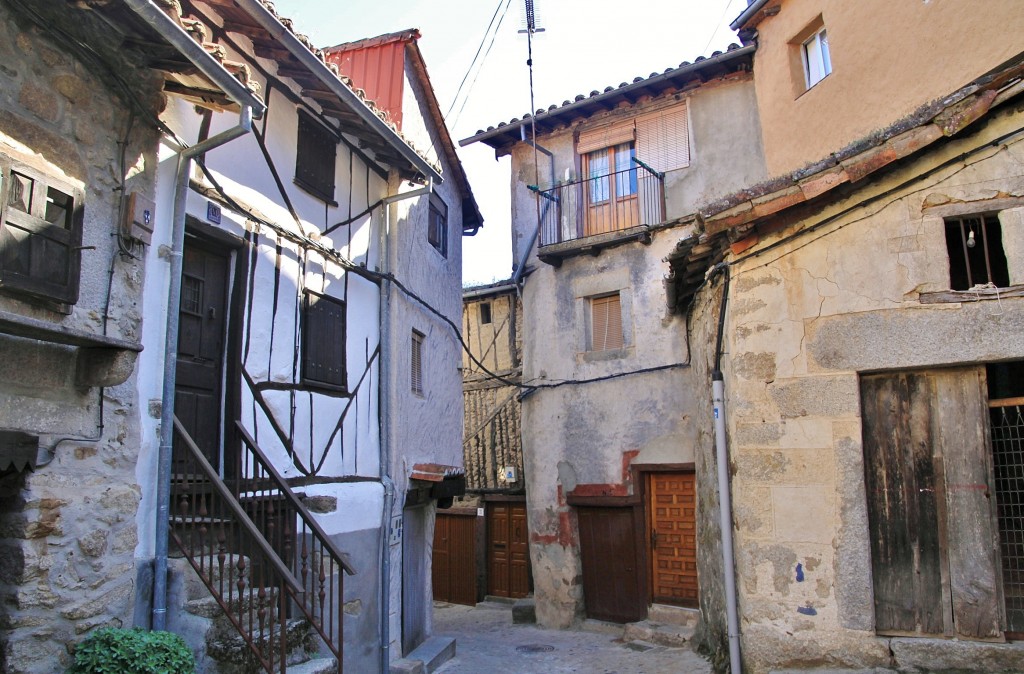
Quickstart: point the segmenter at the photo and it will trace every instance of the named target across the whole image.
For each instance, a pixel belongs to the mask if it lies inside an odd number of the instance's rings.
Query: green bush
[[[78,645],[75,651],[75,662],[68,674],[193,674],[195,670],[194,657],[182,638],[176,634],[160,631],[144,631],[138,628],[132,629],[104,628],[96,631]]]

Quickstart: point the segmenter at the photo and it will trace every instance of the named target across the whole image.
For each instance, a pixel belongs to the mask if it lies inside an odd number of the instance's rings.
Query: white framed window
[[[808,90],[832,72],[832,69],[827,32],[823,26],[802,44],[802,56],[804,68],[806,86]]]

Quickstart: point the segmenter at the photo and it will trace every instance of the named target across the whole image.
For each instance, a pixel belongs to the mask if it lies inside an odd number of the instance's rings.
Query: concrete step
[[[338,670],[337,661],[333,658],[315,658],[302,663],[288,666],[288,670],[289,674],[338,674]]]
[[[221,674],[256,674],[263,671],[242,637],[236,631],[219,628],[214,628],[206,636],[206,654],[218,663],[217,670]],[[292,664],[306,663],[309,659],[311,652],[315,651],[316,645],[309,623],[303,619],[291,619],[287,623],[288,652],[286,658],[290,670]],[[275,641],[280,638],[280,626],[274,630],[273,637]],[[269,641],[270,634],[264,636],[264,641]]]
[[[659,623],[649,620],[626,624],[623,631],[623,640],[627,642],[640,641],[671,647],[679,647],[684,645],[693,637],[695,627],[670,624]]]
[[[456,642],[453,637],[433,636],[427,639],[410,653],[400,660],[392,663],[391,671],[403,673],[422,672],[429,674],[435,671],[443,664],[456,655]],[[421,667],[416,664],[420,663]]]
[[[665,624],[696,627],[700,615],[698,609],[687,608],[662,604],[653,604],[649,607],[647,620],[661,624]]]

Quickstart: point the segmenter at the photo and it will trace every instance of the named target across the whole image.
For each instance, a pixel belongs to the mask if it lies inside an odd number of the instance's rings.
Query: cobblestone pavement
[[[670,648],[639,642],[623,643],[622,628],[617,626],[587,626],[581,630],[549,630],[532,625],[512,624],[511,606],[488,602],[472,607],[437,602],[434,606],[434,634],[456,637],[456,656],[435,671],[441,674],[710,674],[711,668],[705,660],[688,648]]]

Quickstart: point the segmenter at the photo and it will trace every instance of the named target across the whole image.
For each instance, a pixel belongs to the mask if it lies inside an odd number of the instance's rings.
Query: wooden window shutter
[[[412,333],[411,352],[411,389],[414,394],[419,395],[423,395],[424,391],[422,361],[422,348],[424,339],[424,335],[414,330]]]
[[[339,299],[306,290],[303,323],[302,345],[303,349],[302,368],[302,377],[304,382],[332,388],[344,389],[346,385],[345,364],[345,303]]]
[[[335,175],[337,141],[333,133],[306,113],[300,111],[298,117],[295,182],[304,189],[330,203],[334,203]]]
[[[623,143],[634,141],[635,137],[634,121],[630,120],[627,122],[605,126],[581,132],[577,145],[577,153],[581,155],[597,150],[614,146]]]
[[[636,122],[637,148],[637,157],[654,169],[662,172],[687,167],[689,163],[688,106],[684,103],[670,108],[638,117]]]
[[[619,294],[590,299],[591,311],[591,321],[592,351],[598,351],[620,349],[624,347],[621,314],[621,304]]]

